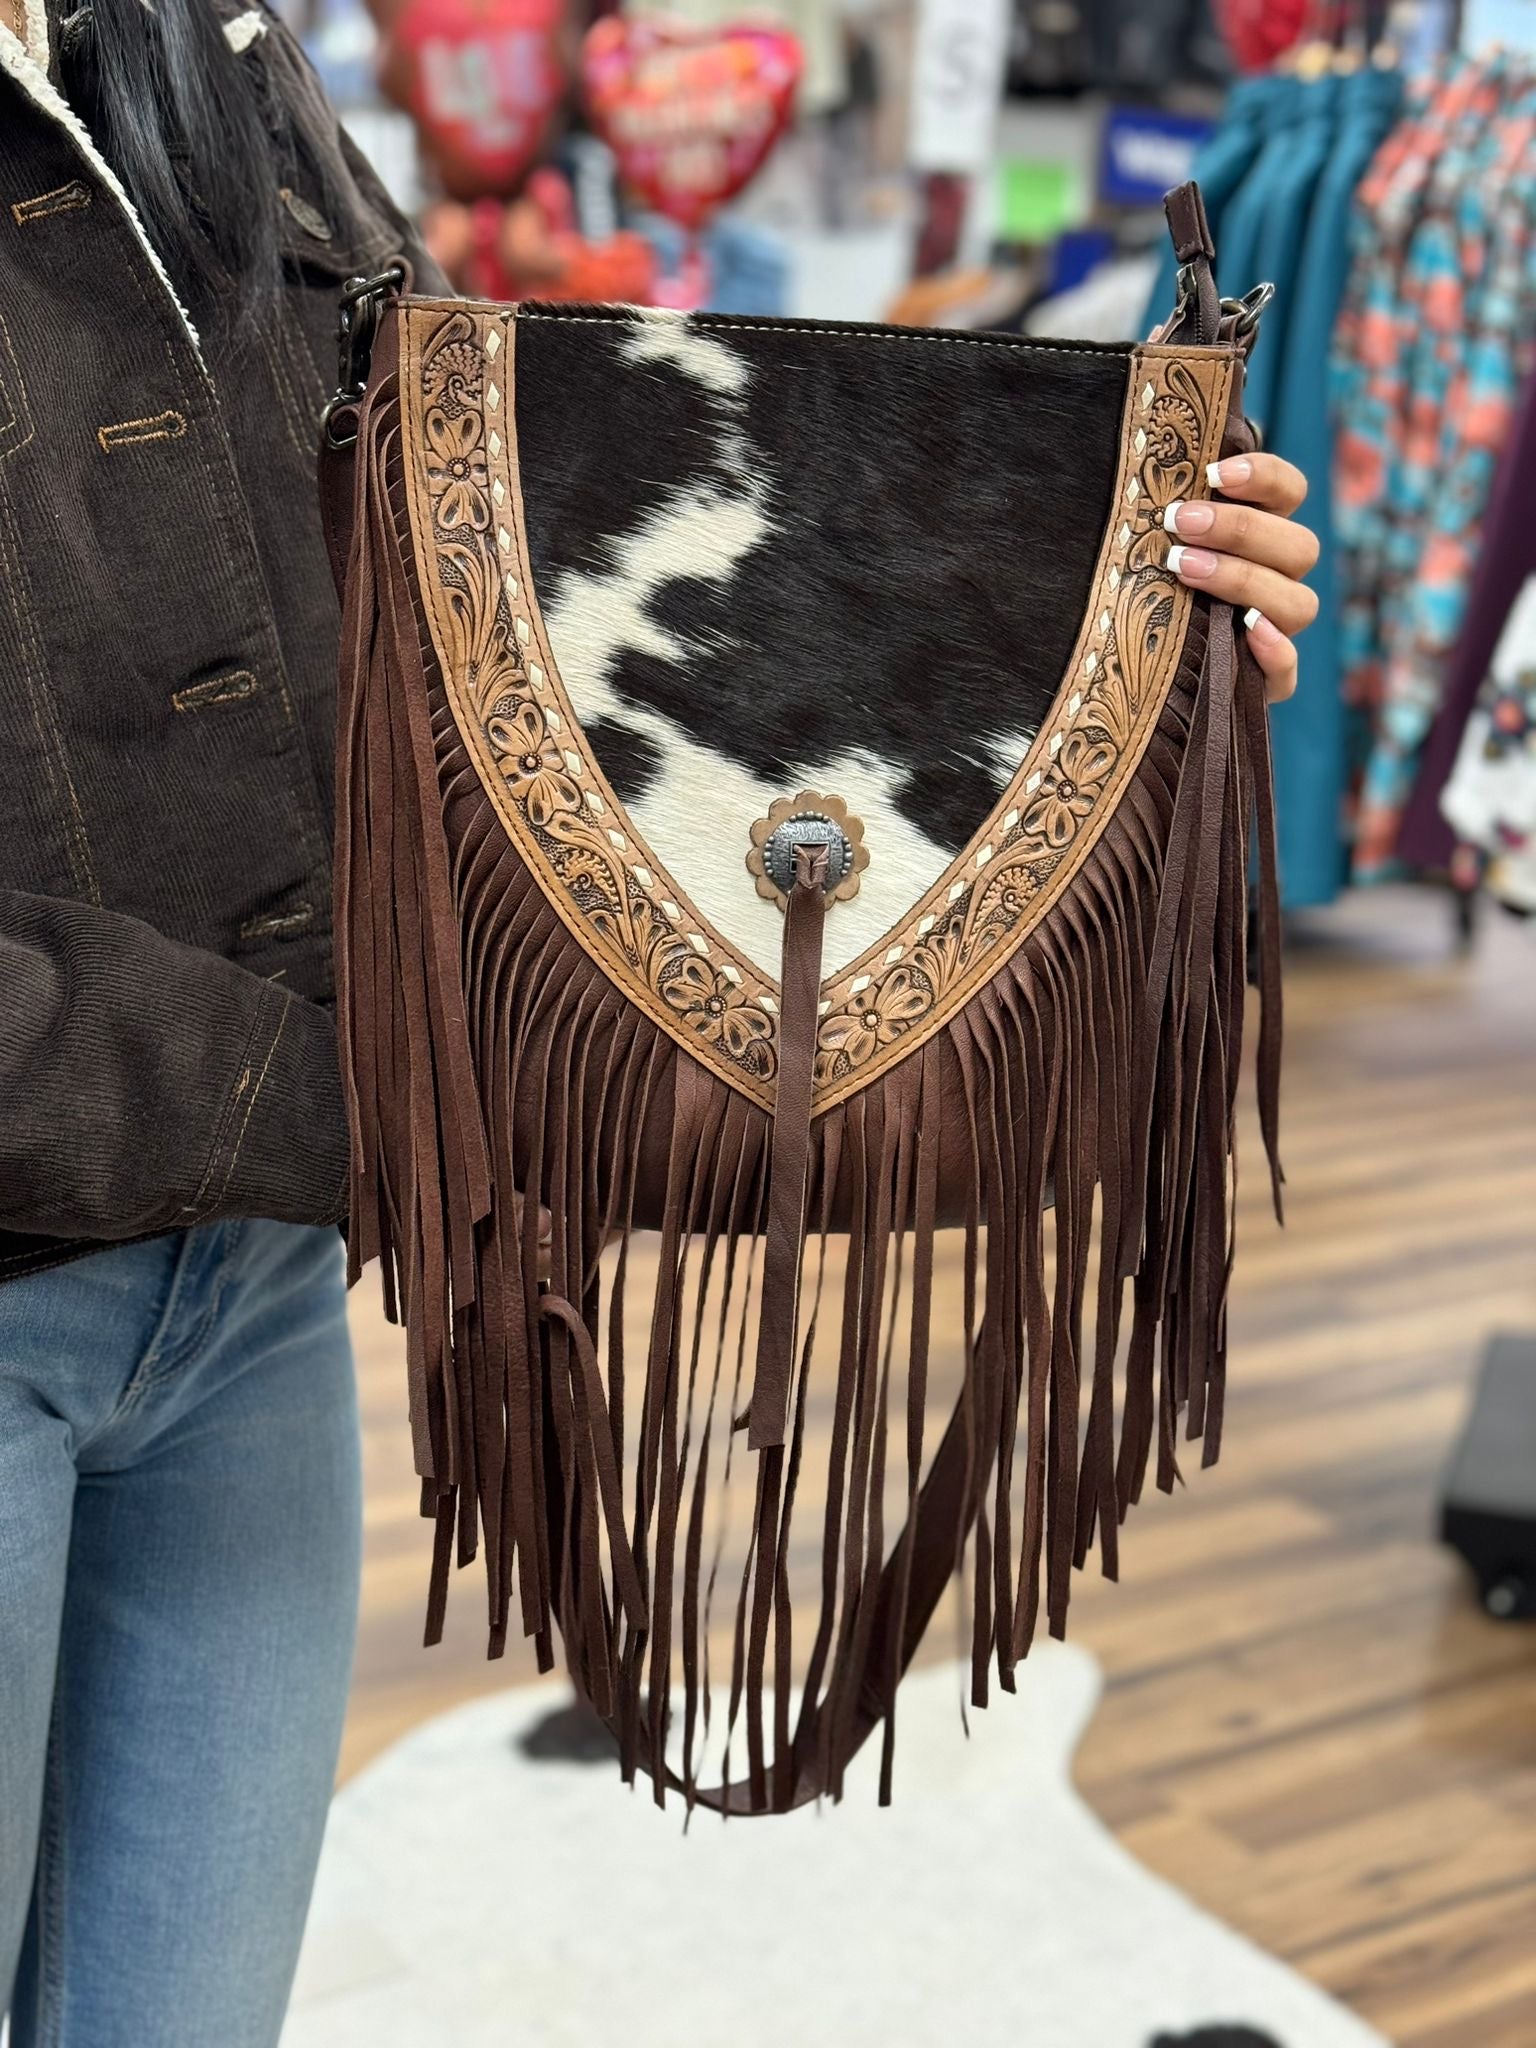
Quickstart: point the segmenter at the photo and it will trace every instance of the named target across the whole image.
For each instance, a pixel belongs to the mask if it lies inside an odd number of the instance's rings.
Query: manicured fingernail
[[[1214,524],[1215,509],[1207,503],[1175,500],[1166,509],[1164,516],[1165,530],[1192,537],[1208,533]]]
[[[1263,646],[1277,646],[1284,637],[1279,630],[1256,606],[1244,613],[1244,624],[1251,639]]]
[[[1182,580],[1206,580],[1217,568],[1219,558],[1212,552],[1204,549],[1175,545],[1168,553],[1168,568]]]
[[[1250,481],[1254,470],[1251,460],[1243,455],[1208,464],[1207,479],[1211,487],[1218,490],[1231,485],[1239,485]]]

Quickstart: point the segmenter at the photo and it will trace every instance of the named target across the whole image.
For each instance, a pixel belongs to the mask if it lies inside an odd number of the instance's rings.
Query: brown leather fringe
[[[797,1202],[809,1244],[775,1302],[783,1380],[759,1451],[739,1438],[771,1200],[772,1120],[675,1045],[616,991],[566,929],[499,826],[459,734],[421,622],[400,465],[397,392],[386,382],[366,407],[344,634],[336,922],[345,1084],[354,1133],[350,1271],[381,1257],[390,1312],[404,1319],[415,1460],[436,1533],[426,1636],[440,1634],[451,1561],[485,1550],[491,1652],[503,1649],[513,1609],[547,1669],[558,1627],[574,1679],[616,1732],[624,1774],[728,1812],[779,1810],[841,1789],[851,1756],[882,1725],[881,1799],[891,1796],[896,1686],[957,1568],[968,1577],[973,1702],[1013,1678],[1040,1625],[1065,1630],[1073,1569],[1097,1546],[1113,1577],[1120,1524],[1146,1482],[1176,1483],[1179,1417],[1209,1463],[1220,1448],[1233,1223],[1234,1124],[1247,976],[1250,854],[1258,870],[1261,1120],[1278,1202],[1278,906],[1264,685],[1227,607],[1199,606],[1165,707],[1134,780],[1060,901],[950,1024],[875,1085],[813,1121]],[[724,1747],[746,1755],[744,1779],[709,1792],[698,1781],[713,1729],[708,1631],[728,1535],[710,1514],[742,1459],[756,1479],[746,1561],[737,1589]],[[964,1389],[935,1450],[928,1418],[935,1233],[946,1221],[964,1229]],[[812,1623],[790,1613],[790,1560],[814,1384],[827,1424],[819,1608]],[[623,1350],[631,1236],[640,1226],[660,1230],[645,1359]],[[891,1460],[907,1523],[889,1544],[883,1516]],[[813,1358],[822,1325],[838,1337],[830,1384]],[[626,1442],[626,1395],[638,1370],[637,1435]],[[678,1666],[683,1725],[671,1727]]]

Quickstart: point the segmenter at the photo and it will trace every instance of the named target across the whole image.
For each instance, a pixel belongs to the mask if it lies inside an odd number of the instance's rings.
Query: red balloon
[[[790,121],[803,59],[797,38],[779,26],[744,23],[699,31],[667,20],[610,16],[595,23],[584,39],[582,73],[589,115],[613,150],[625,183],[647,204],[692,232],[755,175]]]
[[[510,194],[535,160],[565,89],[566,75],[558,47],[564,0],[405,0],[392,23],[383,71],[385,88],[414,116],[424,145],[454,198]]]
[[[1218,0],[1218,13],[1221,29],[1240,66],[1247,71],[1264,71],[1299,40],[1313,11],[1313,0]]]

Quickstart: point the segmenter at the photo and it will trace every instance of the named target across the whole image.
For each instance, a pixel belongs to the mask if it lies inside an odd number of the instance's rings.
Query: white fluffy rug
[[[840,1809],[724,1824],[701,1812],[685,1838],[680,1804],[663,1812],[621,1788],[614,1764],[531,1760],[519,1740],[565,1699],[561,1686],[521,1688],[448,1714],[415,1731],[341,1792],[333,1813],[285,2048],[848,2048],[1003,2048],[1383,2048],[1383,2038],[1145,1871],[1117,1845],[1069,1785],[1070,1759],[1099,1697],[1098,1668],[1084,1651],[1049,1645],[1020,1674],[1020,1692],[959,1727],[957,1674],[947,1668],[916,1675],[903,1691],[894,1807],[881,1813],[873,1795],[878,1742],[870,1744]]]

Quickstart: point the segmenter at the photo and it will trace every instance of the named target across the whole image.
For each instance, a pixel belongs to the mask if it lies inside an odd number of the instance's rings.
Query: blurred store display
[[[518,198],[505,202],[483,197],[467,205],[448,199],[428,208],[423,224],[428,249],[451,278],[469,295],[506,302],[532,297],[555,301],[653,301],[659,268],[651,243],[641,234],[623,230],[596,241],[579,231],[573,186],[558,170],[546,166],[532,174]]]

